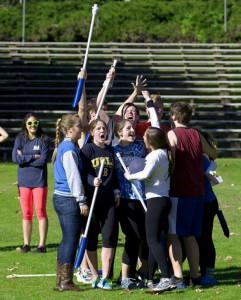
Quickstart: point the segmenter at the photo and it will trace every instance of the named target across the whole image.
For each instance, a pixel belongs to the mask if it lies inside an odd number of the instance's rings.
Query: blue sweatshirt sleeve
[[[26,155],[18,154],[17,152],[19,149],[22,153],[22,138],[19,136],[17,136],[14,143],[14,147],[12,153],[12,161],[20,166],[25,166],[29,165],[30,162],[34,161],[34,155]]]

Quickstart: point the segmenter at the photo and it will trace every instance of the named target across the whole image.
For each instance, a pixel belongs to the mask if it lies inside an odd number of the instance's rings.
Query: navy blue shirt
[[[88,143],[82,147],[80,152],[83,164],[82,177],[84,184],[88,203],[91,202],[95,187],[94,186],[94,180],[98,175],[102,159],[105,158],[105,162],[103,171],[101,179],[102,179],[102,183],[99,187],[96,202],[104,203],[103,201],[107,203],[114,202],[114,190],[118,188],[117,180],[115,172],[114,158],[114,154],[111,146],[106,145],[102,148],[93,143]]]
[[[14,147],[12,153],[12,158],[13,162],[19,164],[18,171],[18,186],[23,187],[47,187],[47,162],[49,146],[48,139],[47,137],[42,138],[36,137],[32,140],[28,139],[24,139],[24,135],[18,135],[15,140]],[[40,158],[35,159],[35,154],[40,155]],[[21,150],[21,155],[17,154],[17,150]]]

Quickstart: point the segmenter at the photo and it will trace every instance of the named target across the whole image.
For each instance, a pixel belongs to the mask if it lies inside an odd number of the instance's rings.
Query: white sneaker
[[[80,282],[84,284],[91,284],[92,282],[92,275],[90,269],[87,269],[83,270],[80,268],[79,268],[76,274],[76,278],[78,282]]]
[[[161,278],[159,283],[155,288],[154,286],[153,291],[158,292],[163,292],[171,289],[171,285],[170,280],[169,278]]]

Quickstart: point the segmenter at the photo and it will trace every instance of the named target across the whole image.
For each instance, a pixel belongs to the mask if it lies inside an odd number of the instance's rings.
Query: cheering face
[[[124,113],[123,118],[124,119],[129,120],[132,124],[135,127],[138,120],[138,116],[139,118],[136,108],[133,106],[131,106],[127,108]]]
[[[120,140],[126,142],[131,143],[129,142],[134,142],[135,138],[135,130],[134,130],[132,122],[129,121],[128,120],[123,128],[119,133]]]
[[[28,135],[31,136],[36,136],[38,128],[39,122],[35,117],[32,116],[28,118],[26,122],[26,128],[28,132]]]
[[[95,127],[92,133],[91,133],[93,137],[94,143],[98,145],[100,144],[104,144],[106,140],[107,136],[107,129],[106,125],[102,121],[98,121],[98,122]]]

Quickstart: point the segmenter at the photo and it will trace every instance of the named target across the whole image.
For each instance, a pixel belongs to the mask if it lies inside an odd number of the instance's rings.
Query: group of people
[[[81,235],[84,231],[94,194],[98,191],[92,211],[84,260],[78,273],[83,283],[90,282],[93,288],[112,289],[113,267],[119,232],[119,224],[125,238],[122,260],[118,282],[123,288],[132,289],[145,286],[152,292],[161,292],[190,285],[215,283],[214,269],[215,265],[215,248],[212,241],[212,231],[213,221],[218,205],[209,179],[205,175],[210,164],[216,157],[216,146],[210,136],[188,126],[192,116],[192,108],[188,103],[182,102],[173,103],[170,107],[170,127],[161,122],[163,111],[163,103],[160,95],[151,95],[146,89],[146,80],[139,75],[133,85],[134,91],[130,96],[119,108],[113,117],[109,116],[107,110],[103,107],[98,110],[104,92],[110,82],[114,80],[115,70],[111,67],[97,99],[87,100],[84,87],[77,114],[67,114],[56,122],[55,150],[52,157],[55,183],[53,198],[53,207],[57,214],[62,232],[62,239],[58,248],[56,289],[82,291],[73,281],[75,257]],[[43,134],[40,122],[35,114],[27,114],[24,119],[21,133],[16,138],[13,151],[13,161],[18,164],[18,183],[20,199],[23,215],[23,226],[24,244],[20,252],[30,252],[33,210],[33,200],[39,222],[40,242],[34,253],[46,253],[46,238],[48,227],[48,220],[46,212],[47,184],[47,168],[48,138]],[[148,120],[141,123],[139,109],[134,103],[140,93],[144,98]],[[99,275],[97,253],[98,237],[101,232],[102,250],[101,254],[102,276]],[[189,261],[190,276],[184,278],[182,264],[185,258]],[[87,72],[82,69],[78,76],[87,79]],[[101,164],[104,159],[104,169],[99,177]],[[158,269],[161,273],[160,279],[155,282]],[[87,131],[91,136],[86,139]],[[201,273],[199,278],[199,265]]]

